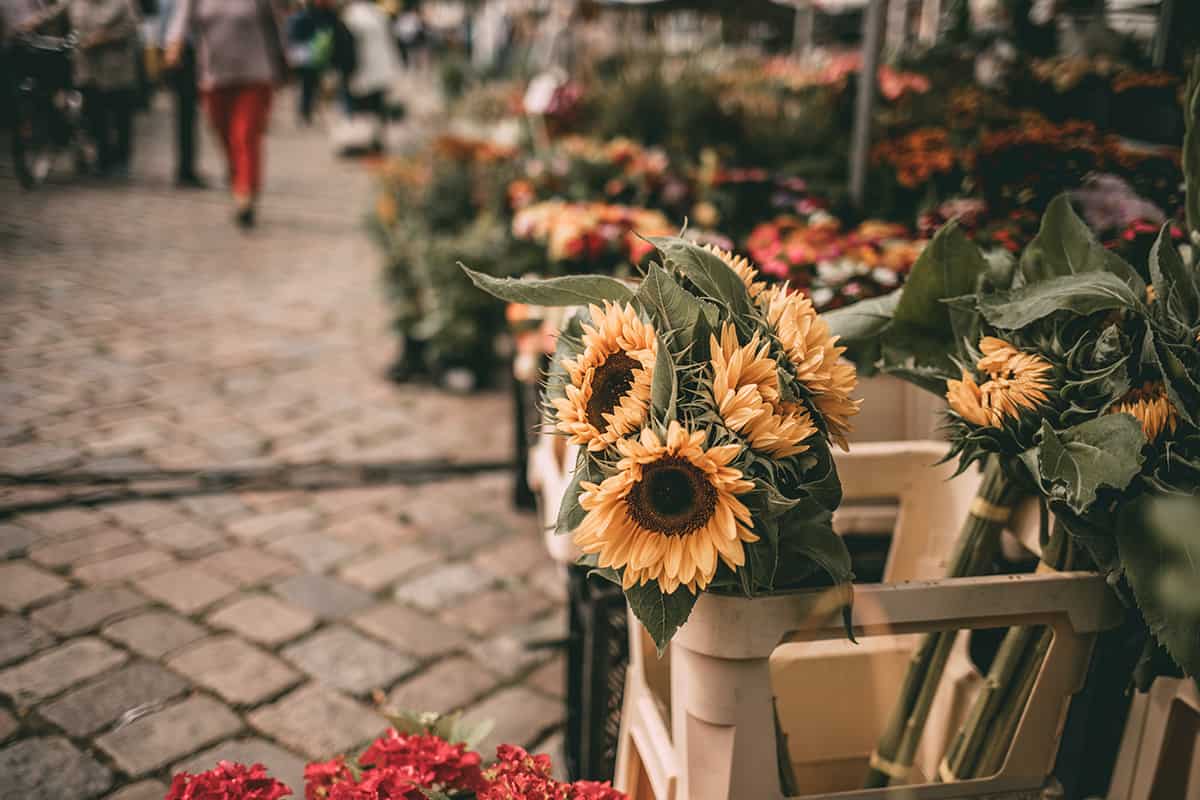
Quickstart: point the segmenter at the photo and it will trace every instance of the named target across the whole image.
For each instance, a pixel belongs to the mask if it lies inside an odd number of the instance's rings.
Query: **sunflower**
[[[766,283],[758,280],[759,272],[746,257],[733,254],[712,244],[707,244],[702,247],[720,258],[742,281],[746,288],[749,295],[752,299],[758,298],[766,289]]]
[[[728,428],[745,436],[753,448],[773,457],[782,458],[798,454],[809,448],[804,442],[817,431],[808,412],[801,404],[782,402],[778,383],[778,363],[769,355],[770,344],[760,341],[758,332],[745,347],[739,344],[734,324],[726,323],[722,329],[720,342],[715,335],[710,337],[713,399],[723,420]]]
[[[707,587],[716,573],[718,557],[734,570],[746,563],[743,543],[757,541],[749,509],[736,496],[754,488],[738,469],[728,466],[742,448],[735,444],[705,448],[706,430],[690,432],[672,420],[664,444],[652,430],[643,429],[639,438],[620,439],[616,445],[621,456],[616,473],[599,484],[581,481],[580,506],[588,512],[575,533],[575,541],[585,553],[598,553],[598,565],[622,570],[623,589],[657,580],[662,593],[672,593],[682,585],[694,593]]]
[[[987,336],[980,340],[979,349],[982,354],[976,363],[976,369],[986,377],[978,383],[973,374],[964,368],[960,380],[948,380],[946,397],[951,409],[968,423],[981,427],[1001,428],[1006,420],[1016,420],[1023,410],[1033,410],[1046,401],[1050,386],[1045,376],[1053,366],[1035,354],[1022,352],[1009,343],[996,337]]]
[[[1141,424],[1147,441],[1153,444],[1164,431],[1171,433],[1175,431],[1178,421],[1178,412],[1167,396],[1164,384],[1160,381],[1147,382],[1140,388],[1132,389],[1111,408],[1109,413],[1126,413],[1137,419]]]
[[[779,341],[796,371],[796,377],[811,393],[815,405],[825,422],[830,438],[844,450],[848,450],[847,435],[852,429],[850,418],[858,413],[862,401],[849,397],[857,385],[857,374],[853,365],[840,358],[846,348],[837,346],[837,337],[831,335],[828,325],[816,312],[810,299],[800,293],[789,292],[785,284],[765,290],[759,300]]]
[[[606,302],[603,307],[589,306],[593,325],[584,324],[583,353],[561,361],[570,379],[563,397],[551,400],[556,411],[558,429],[571,435],[572,441],[594,451],[602,450],[641,427],[646,418],[650,399],[653,367],[657,350],[657,339],[652,327],[641,320],[631,306]]]

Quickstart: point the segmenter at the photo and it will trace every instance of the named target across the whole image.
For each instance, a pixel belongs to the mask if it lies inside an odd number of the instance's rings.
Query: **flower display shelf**
[[[651,679],[632,671],[626,689],[626,710],[616,784],[634,800],[734,800],[738,798],[782,799],[771,674],[785,678],[778,691],[809,688],[788,682],[789,658],[804,667],[804,648],[844,638],[837,600],[820,590],[755,599],[704,595],[670,647],[669,725],[650,689]],[[972,798],[1041,790],[1051,769],[1070,698],[1080,688],[1096,634],[1119,621],[1116,603],[1101,576],[1089,572],[949,579],[858,587],[854,615],[854,632],[864,643],[874,637],[941,630],[1039,624],[1052,626],[1054,638],[1003,767],[992,777],[959,782],[854,791],[854,782],[835,788],[840,791],[803,792],[806,797],[852,797],[858,800]],[[809,715],[792,727],[781,713],[792,757],[811,748],[819,751],[844,728],[881,715],[855,713],[854,706],[873,694],[853,679],[858,672],[838,669],[830,662],[818,687],[825,703],[808,707]],[[825,754],[828,769],[847,759],[857,759],[860,776],[868,764],[866,750]],[[879,729],[866,731],[865,741],[872,742]],[[637,664],[649,660],[639,651]]]
[[[784,797],[776,753],[786,752],[802,796],[825,796],[860,786],[871,753],[921,632],[1028,624],[1050,624],[1056,634],[1004,768],[989,779],[938,785],[854,792],[855,798],[928,797],[975,797],[1010,791],[1040,789],[1052,765],[1068,702],[1084,677],[1096,632],[1118,621],[1115,604],[1102,579],[1092,573],[941,579],[952,541],[980,480],[971,472],[949,481],[954,467],[937,463],[946,445],[931,441],[862,444],[836,458],[850,510],[856,500],[894,498],[899,502],[883,584],[856,585],[853,621],[859,644],[848,643],[837,609],[842,599],[814,590],[754,599],[705,594],[661,661],[640,629],[632,630],[616,782],[636,800],[683,800]],[[939,763],[983,679],[967,655],[967,636],[959,636],[950,655],[909,780],[916,784],[937,773]],[[777,713],[787,740],[779,749],[773,714]],[[1009,525],[1034,523],[1030,515],[1016,514]],[[1017,531],[1017,540],[1029,541],[1028,531]]]
[[[1109,800],[1153,800],[1170,797],[1189,798],[1200,796],[1200,700],[1200,690],[1192,680],[1158,677],[1147,694],[1139,693],[1134,696],[1108,795]]]

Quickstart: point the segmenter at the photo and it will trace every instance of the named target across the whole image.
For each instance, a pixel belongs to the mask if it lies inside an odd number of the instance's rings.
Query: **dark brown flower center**
[[[615,408],[634,382],[633,370],[641,367],[641,363],[623,352],[618,352],[609,356],[595,371],[592,383],[592,393],[587,403],[586,414],[588,422],[599,431],[603,432],[607,428],[608,424],[603,415],[611,412]]]
[[[704,526],[712,518],[717,502],[717,493],[703,472],[686,459],[676,456],[666,456],[656,462],[644,466],[642,479],[634,484],[626,498],[628,512],[631,519],[645,529],[667,536],[684,536]]]

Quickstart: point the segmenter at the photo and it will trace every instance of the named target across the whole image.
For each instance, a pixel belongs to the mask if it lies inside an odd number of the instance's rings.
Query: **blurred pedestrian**
[[[324,70],[328,66],[334,44],[334,30],[337,24],[336,15],[329,0],[304,0],[298,9],[291,14],[287,21],[288,56],[290,65],[296,73],[300,86],[298,109],[298,117],[302,125],[311,124]]]
[[[280,14],[271,0],[180,0],[168,29],[166,61],[169,66],[180,65],[186,40],[191,36],[195,45],[201,96],[208,116],[226,155],[235,207],[235,222],[244,229],[254,225],[258,197],[261,189],[263,161],[263,140],[268,124],[274,86],[286,78],[287,70]]]
[[[168,71],[167,78],[172,90],[175,128],[176,185],[181,188],[204,189],[207,185],[196,169],[196,146],[198,93],[195,49],[189,37],[184,41],[178,63]],[[177,0],[160,0],[159,9],[158,44],[165,51],[167,44],[168,27],[176,8]]]
[[[408,0],[403,9],[396,18],[393,24],[393,31],[403,64],[406,68],[411,69],[416,66],[418,53],[418,49],[422,44],[425,32],[424,25],[421,15],[413,0]]]
[[[97,152],[97,169],[102,175],[128,177],[132,153],[133,120],[138,88],[138,61],[142,56],[138,31],[140,16],[131,0],[71,0],[69,11],[72,26],[79,36],[78,49],[74,58],[74,79],[83,96],[85,118]]]
[[[378,152],[383,149],[388,115],[388,97],[397,76],[399,65],[396,51],[390,32],[390,20],[380,6],[372,0],[348,0],[342,11],[342,20],[354,38],[355,65],[346,82],[350,115],[366,114],[375,119],[370,148]]]

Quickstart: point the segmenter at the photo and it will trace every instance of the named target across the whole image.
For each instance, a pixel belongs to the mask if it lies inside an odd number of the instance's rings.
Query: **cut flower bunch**
[[[487,733],[481,726],[471,730],[463,726],[458,716],[399,715],[394,726],[370,745],[353,761],[341,756],[325,762],[307,764],[304,773],[304,800],[624,800],[625,796],[606,783],[589,781],[561,782],[552,777],[549,756],[530,754],[518,746],[499,745],[495,764],[484,766],[480,755],[459,739],[463,733],[473,739]],[[262,764],[246,765],[223,761],[212,769],[199,774],[177,773],[164,800],[278,800],[295,795],[290,787],[270,777]]]
[[[636,288],[605,276],[574,276],[543,280],[498,280],[467,270],[476,285],[509,302],[582,307],[562,331],[546,389],[547,408],[559,432],[580,446],[580,455],[561,507],[558,530],[573,533],[588,565],[622,586],[635,613],[662,649],[688,616],[700,591],[738,591],[751,596],[828,579],[848,594],[850,557],[830,521],[842,494],[830,451],[831,442],[844,448],[859,401],[852,399],[857,374],[808,297],[781,284],[768,289],[747,259],[678,238],[650,238],[658,256]]]
[[[1200,346],[1200,273],[1174,245],[1169,224],[1163,225],[1146,263],[1131,264],[1103,247],[1063,196],[1051,202],[1037,235],[1018,260],[986,260],[952,223],[935,236],[902,292],[831,315],[831,325],[852,340],[859,358],[946,396],[951,452],[963,468],[984,463],[989,477],[975,505],[1002,522],[1015,496],[1037,497],[1054,518],[1052,529],[1044,512],[1041,559],[1050,570],[1093,568],[1107,574],[1118,595],[1136,608],[1145,642],[1136,683],[1146,687],[1156,672],[1200,674],[1200,627],[1160,600],[1155,582],[1173,556],[1148,538],[1145,505],[1157,496],[1200,494]],[[940,769],[942,781],[980,777],[998,769],[1049,642],[1050,632],[1017,627],[1007,632],[982,691]],[[934,657],[910,669],[909,684],[917,688],[896,707],[873,762],[867,785],[882,786],[906,771],[924,722],[921,699],[936,690],[943,662]],[[974,568],[957,574],[974,574],[989,562],[997,544],[995,536],[960,541],[960,547],[978,554]],[[1122,658],[1108,658],[1101,669],[1116,669]],[[997,502],[1001,486],[1011,499]],[[1008,692],[1002,704],[991,695]]]

